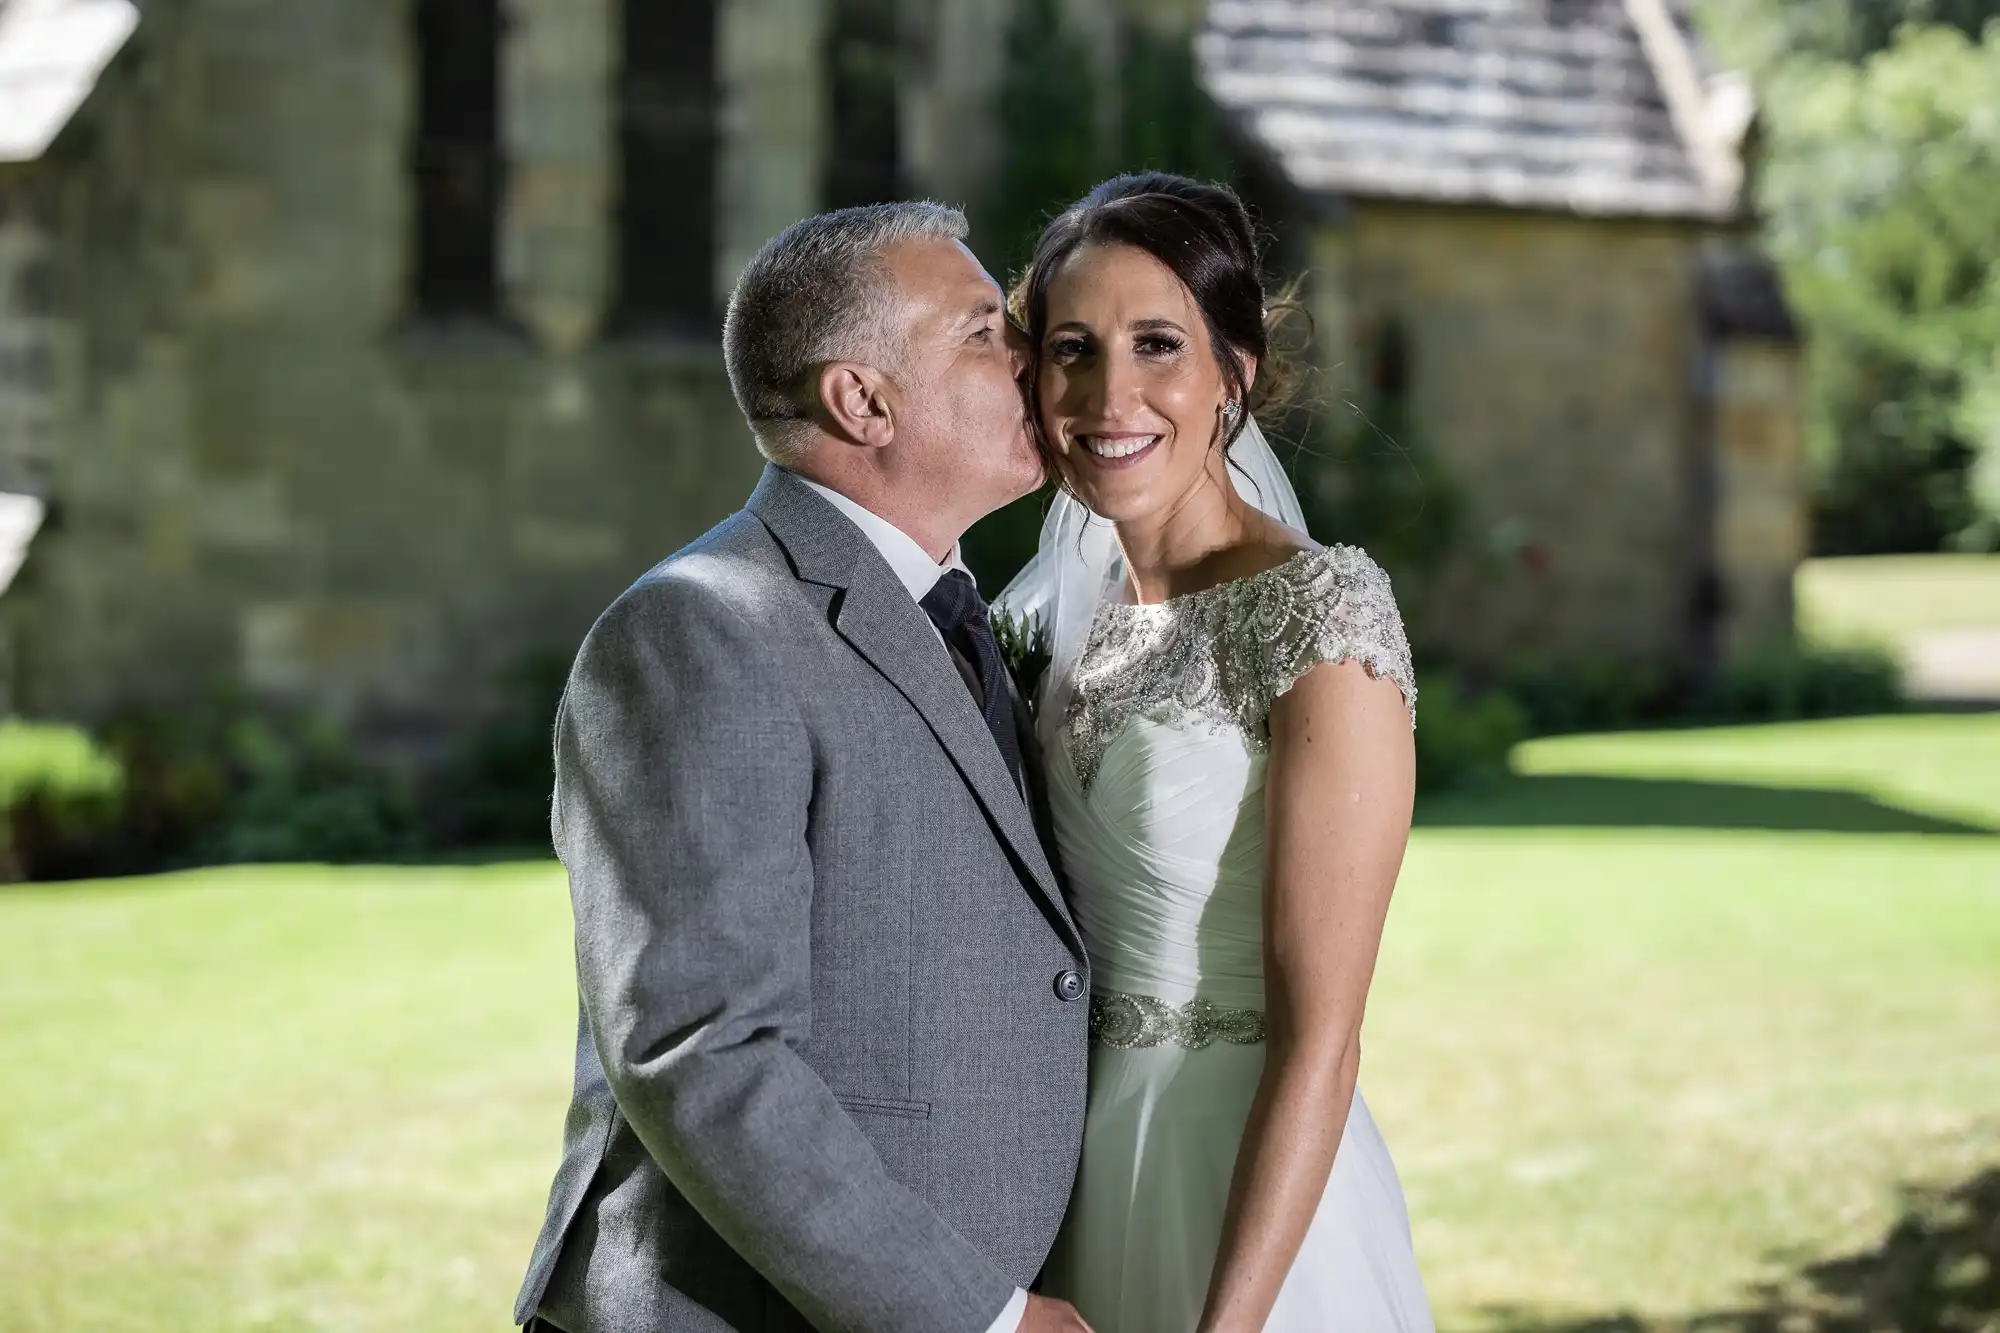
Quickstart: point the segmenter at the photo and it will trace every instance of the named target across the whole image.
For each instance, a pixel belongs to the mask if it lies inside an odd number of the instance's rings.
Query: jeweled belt
[[[1265,1038],[1265,1015],[1258,1009],[1221,1007],[1202,997],[1177,1006],[1156,997],[1101,991],[1091,994],[1089,1024],[1092,1043],[1119,1049],[1146,1048],[1169,1044],[1200,1050],[1219,1040],[1238,1045],[1260,1044]]]

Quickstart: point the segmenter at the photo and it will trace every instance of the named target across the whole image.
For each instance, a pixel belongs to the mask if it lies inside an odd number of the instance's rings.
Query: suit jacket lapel
[[[1043,753],[1032,712],[1009,672],[1008,682],[1013,705],[1018,744],[1023,763],[1024,792],[1036,830],[1059,885],[1067,884],[1054,833],[1053,818],[1049,799]]]
[[[1082,947],[1031,814],[970,695],[927,618],[869,542],[844,517],[784,470],[769,466],[748,505],[786,549],[800,578],[843,590],[835,602],[834,629],[911,703],[955,764],[989,818],[1078,952]]]

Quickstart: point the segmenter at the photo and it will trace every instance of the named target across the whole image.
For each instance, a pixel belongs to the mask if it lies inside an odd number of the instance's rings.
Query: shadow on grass
[[[1555,1319],[1510,1309],[1489,1310],[1499,1333],[1971,1333],[2000,1326],[2000,1168],[1991,1168],[1955,1188],[1908,1190],[1903,1215],[1880,1244],[1870,1250],[1808,1265],[1787,1281],[1758,1289],[1743,1307],[1670,1320],[1649,1320],[1627,1314]]]
[[[1864,793],[1718,782],[1580,775],[1506,776],[1474,790],[1425,797],[1418,805],[1416,823],[1427,827],[1643,827],[1926,834],[1971,837],[2000,837],[2000,829],[1928,814],[1885,803]]]

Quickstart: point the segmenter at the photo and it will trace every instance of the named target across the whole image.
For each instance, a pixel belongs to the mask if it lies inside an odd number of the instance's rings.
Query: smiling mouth
[[[1119,467],[1132,465],[1158,445],[1164,436],[1155,435],[1080,435],[1075,438],[1085,454],[1101,466]]]

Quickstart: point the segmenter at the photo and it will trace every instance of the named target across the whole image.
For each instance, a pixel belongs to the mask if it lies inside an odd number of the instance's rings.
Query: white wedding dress
[[[1090,1091],[1079,1182],[1043,1288],[1072,1301],[1097,1333],[1192,1333],[1204,1305],[1238,1148],[1262,1067],[1265,723],[1271,703],[1317,663],[1356,660],[1415,700],[1407,644],[1385,574],[1357,548],[1334,547],[1302,554],[1267,572],[1152,607],[1107,601],[1095,611],[1047,762],[1055,832],[1094,973]],[[1265,1328],[1281,1333],[1409,1333],[1434,1327],[1415,1262],[1402,1190],[1387,1148],[1357,1090],[1322,1201]]]

